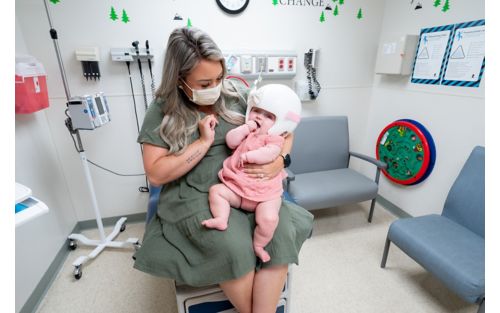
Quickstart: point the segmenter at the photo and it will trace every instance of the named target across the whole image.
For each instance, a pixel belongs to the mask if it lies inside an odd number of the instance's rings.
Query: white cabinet
[[[375,71],[376,74],[411,75],[419,35],[403,35],[401,36],[385,36],[379,45],[378,50]]]
[[[31,195],[32,194],[31,189],[21,184],[16,183],[16,191],[15,198],[16,196],[15,211],[15,222],[16,228],[31,220],[41,215],[48,213],[49,209],[43,202],[36,198]]]

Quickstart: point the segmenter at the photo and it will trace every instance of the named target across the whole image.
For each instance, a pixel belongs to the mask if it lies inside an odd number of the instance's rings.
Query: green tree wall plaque
[[[446,0],[442,9],[443,12],[447,12],[450,8],[449,4],[449,0]]]
[[[115,10],[113,6],[111,6],[110,14],[109,16],[111,20],[116,21],[118,19],[118,15],[117,15]]]
[[[125,10],[123,8],[122,13],[122,22],[126,23],[130,22],[130,20]]]
[[[357,17],[358,19],[362,19],[363,17],[362,10],[361,7],[358,11]]]

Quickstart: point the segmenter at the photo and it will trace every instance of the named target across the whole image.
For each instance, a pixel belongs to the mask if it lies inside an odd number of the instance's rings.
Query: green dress
[[[142,246],[135,254],[135,268],[150,274],[174,279],[177,283],[198,286],[210,285],[237,278],[251,271],[279,264],[298,263],[299,250],[312,231],[313,215],[303,208],[284,200],[279,213],[279,223],[271,241],[264,249],[271,255],[271,261],[263,264],[254,254],[252,242],[255,220],[255,214],[232,208],[229,219],[228,228],[224,231],[208,229],[201,225],[202,221],[212,217],[209,209],[208,196],[209,187],[220,182],[217,175],[222,166],[223,161],[230,155],[231,151],[225,144],[225,134],[235,126],[218,117],[219,124],[215,127],[215,138],[214,142],[204,157],[192,170],[182,177],[163,186],[160,195],[157,214],[146,227]],[[160,137],[158,131],[163,115],[160,103],[154,102],[147,111],[139,137],[137,142],[168,148],[166,144]],[[232,97],[225,100],[235,102],[231,108],[244,114],[246,105],[241,99],[239,103]],[[200,137],[198,132],[193,135],[193,140]]]

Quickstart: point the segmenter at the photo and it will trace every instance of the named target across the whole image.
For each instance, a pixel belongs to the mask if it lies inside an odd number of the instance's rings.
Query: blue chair
[[[411,218],[405,218],[394,221],[389,228],[382,260],[381,267],[385,267],[391,241],[404,252],[436,277],[468,303],[479,303],[479,312],[484,312],[485,286],[485,227],[484,223],[485,209],[485,148],[479,146],[474,148],[451,188],[446,199],[441,215],[434,214]]]
[[[344,116],[318,116],[303,118],[294,133],[294,142],[291,153],[292,161],[288,173],[286,190],[297,203],[308,210],[331,208],[343,205],[371,200],[368,222],[372,221],[378,189],[380,170],[388,167],[385,163],[368,156],[358,153],[349,150],[349,135],[348,118]],[[369,178],[354,169],[348,168],[351,156],[370,163],[375,166],[376,170],[374,179]]]

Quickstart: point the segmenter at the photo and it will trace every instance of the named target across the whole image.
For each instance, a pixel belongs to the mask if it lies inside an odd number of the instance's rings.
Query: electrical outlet
[[[253,59],[251,55],[242,55],[240,60],[240,70],[242,74],[249,74],[253,72]]]
[[[267,71],[267,57],[265,56],[260,56],[256,57],[256,72],[259,73],[266,73]]]

